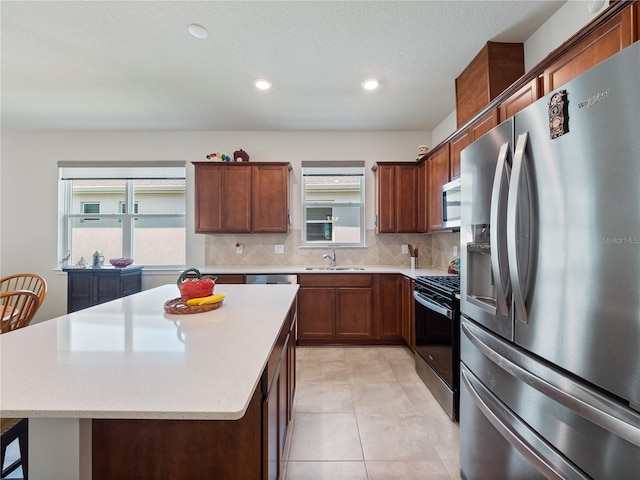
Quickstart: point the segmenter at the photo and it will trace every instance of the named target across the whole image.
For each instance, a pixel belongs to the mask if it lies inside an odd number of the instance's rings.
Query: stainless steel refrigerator
[[[462,477],[468,480],[558,478],[628,479],[640,477],[640,45],[635,43],[541,99],[468,146],[461,156],[462,202],[461,239],[461,366],[460,463]]]

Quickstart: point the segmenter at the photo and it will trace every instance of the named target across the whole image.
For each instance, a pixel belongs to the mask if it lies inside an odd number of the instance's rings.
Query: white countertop
[[[418,276],[429,276],[448,275],[447,270],[432,268],[426,268],[412,269],[408,267],[394,266],[339,265],[338,267],[344,267],[363,268],[363,270],[308,270],[306,266],[297,266],[293,265],[285,266],[208,266],[195,267],[203,274],[312,274],[337,273],[342,274],[365,273],[392,273],[401,274],[414,279]],[[314,265],[313,268],[325,268],[329,265]]]
[[[40,323],[0,336],[1,374],[0,410],[3,417],[168,419],[237,419],[243,416],[258,383],[274,344],[298,289],[298,285],[218,285],[214,291],[227,293],[222,307],[204,314],[172,315],[164,313],[163,302],[179,296],[176,285],[167,285]]]

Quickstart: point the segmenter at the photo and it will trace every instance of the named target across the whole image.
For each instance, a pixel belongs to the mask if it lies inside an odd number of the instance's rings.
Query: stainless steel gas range
[[[452,420],[458,421],[459,399],[460,324],[459,300],[456,296],[460,290],[460,280],[458,276],[418,276],[415,281],[414,299],[415,317],[416,347],[415,359],[416,363],[416,371]]]

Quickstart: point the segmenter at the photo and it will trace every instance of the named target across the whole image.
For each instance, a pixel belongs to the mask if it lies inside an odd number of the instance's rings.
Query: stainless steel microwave
[[[459,178],[442,186],[442,208],[443,228],[460,228],[461,222],[461,180]]]

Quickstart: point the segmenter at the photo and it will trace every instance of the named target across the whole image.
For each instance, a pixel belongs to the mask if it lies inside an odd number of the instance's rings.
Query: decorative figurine
[[[418,148],[418,156],[416,157],[416,161],[420,160],[427,155],[429,150],[427,146],[425,145],[420,145]]]
[[[249,156],[247,152],[246,152],[242,149],[239,150],[234,152],[234,161],[239,162],[243,162],[241,161],[248,162],[249,160]]]
[[[227,153],[223,152],[215,152],[208,154],[206,157],[207,159],[212,160],[216,159],[225,162],[230,162],[231,158]]]

